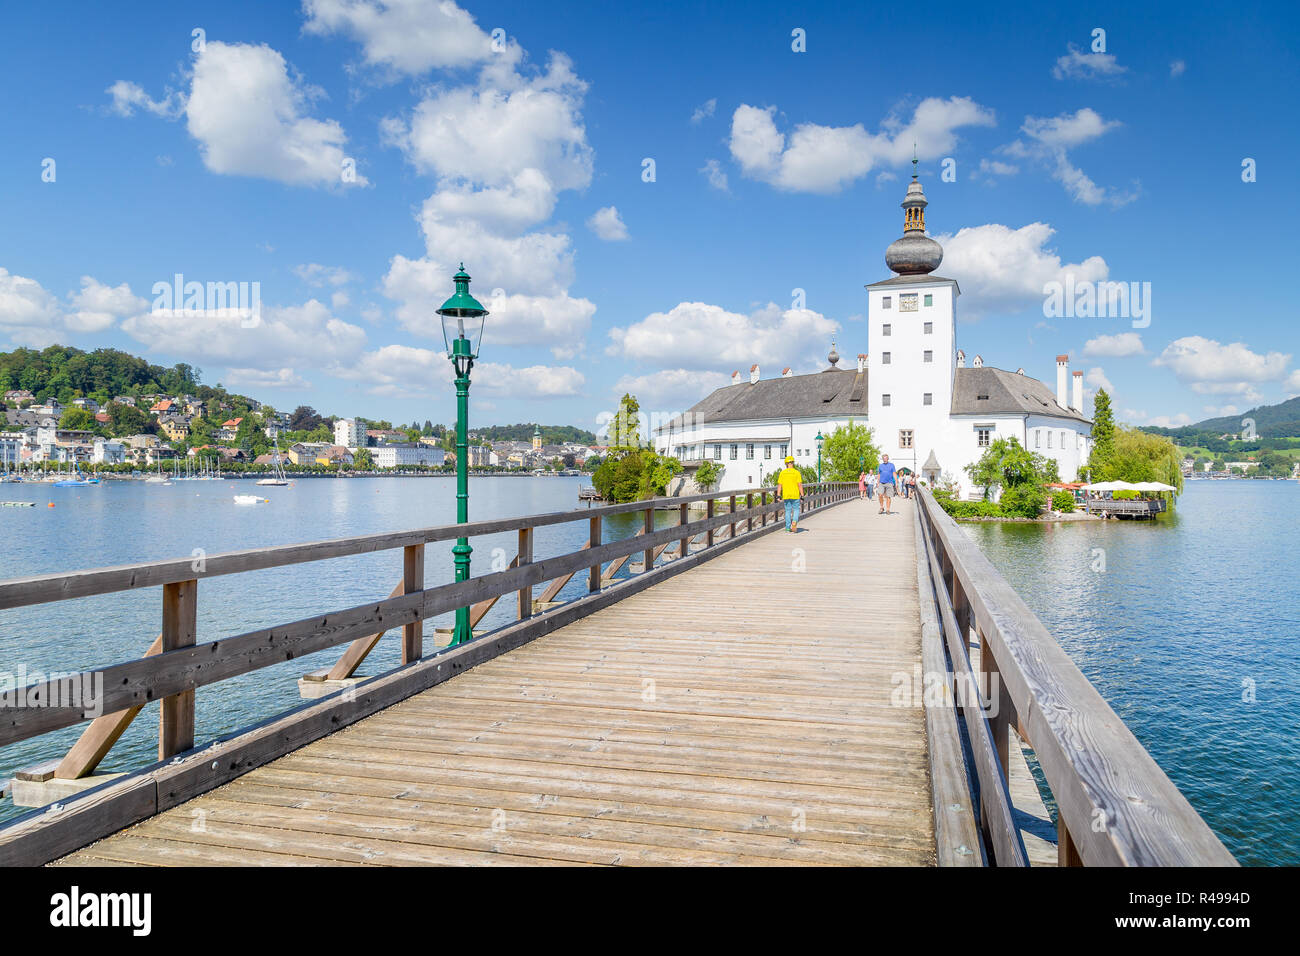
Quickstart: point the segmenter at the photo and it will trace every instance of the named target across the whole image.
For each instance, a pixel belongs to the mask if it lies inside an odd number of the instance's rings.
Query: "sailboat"
[[[161,461],[158,462],[158,470],[156,474],[152,475],[145,479],[145,483],[152,484],[167,485],[171,485],[171,481],[169,476],[165,475],[161,472]]]
[[[274,477],[262,479],[257,481],[257,485],[262,486],[285,486],[290,485],[285,476],[281,462],[281,457],[278,446],[278,437],[274,441],[274,457],[273,461],[274,471]]]

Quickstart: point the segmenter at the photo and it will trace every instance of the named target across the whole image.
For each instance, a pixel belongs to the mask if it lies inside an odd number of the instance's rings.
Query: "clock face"
[[[918,311],[918,294],[902,294],[899,298],[899,310],[905,312],[913,312]]]

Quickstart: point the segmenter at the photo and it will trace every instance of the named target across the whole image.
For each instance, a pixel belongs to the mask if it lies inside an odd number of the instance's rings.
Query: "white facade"
[[[722,491],[759,486],[763,477],[780,469],[787,454],[794,456],[796,465],[816,468],[818,452],[815,438],[818,432],[827,435],[842,421],[832,418],[798,418],[727,422],[703,423],[695,427],[665,429],[654,437],[657,452],[684,460],[704,459],[725,468],[716,489]]]
[[[344,446],[351,450],[364,445],[365,430],[362,424],[356,419],[340,419],[335,422],[334,429],[334,444]]]
[[[412,465],[441,466],[446,458],[443,450],[417,444],[391,444],[378,446],[368,449],[375,466],[379,468],[391,468],[400,465]]]
[[[91,461],[97,464],[119,464],[124,462],[126,457],[125,447],[120,441],[97,439],[94,443]]]

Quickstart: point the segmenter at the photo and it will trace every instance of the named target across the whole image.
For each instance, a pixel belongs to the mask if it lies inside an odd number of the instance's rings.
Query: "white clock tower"
[[[925,209],[928,204],[917,177],[915,157],[913,177],[901,206],[905,212],[904,234],[886,252],[886,264],[897,276],[868,285],[869,389],[868,421],[873,430],[874,441],[899,469],[908,468],[919,477],[932,452],[947,445],[954,378],[956,297],[961,293],[956,281],[932,274],[944,257],[941,245],[925,234]]]

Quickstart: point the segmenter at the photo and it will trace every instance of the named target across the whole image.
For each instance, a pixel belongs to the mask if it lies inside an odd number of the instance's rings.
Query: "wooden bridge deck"
[[[921,660],[912,503],[899,500],[895,516],[879,517],[875,503],[850,502],[809,518],[798,536],[776,531],[471,670],[205,794],[66,857],[61,864],[109,865],[710,864],[932,864],[936,858],[923,710],[890,706],[891,676],[910,673]]]

